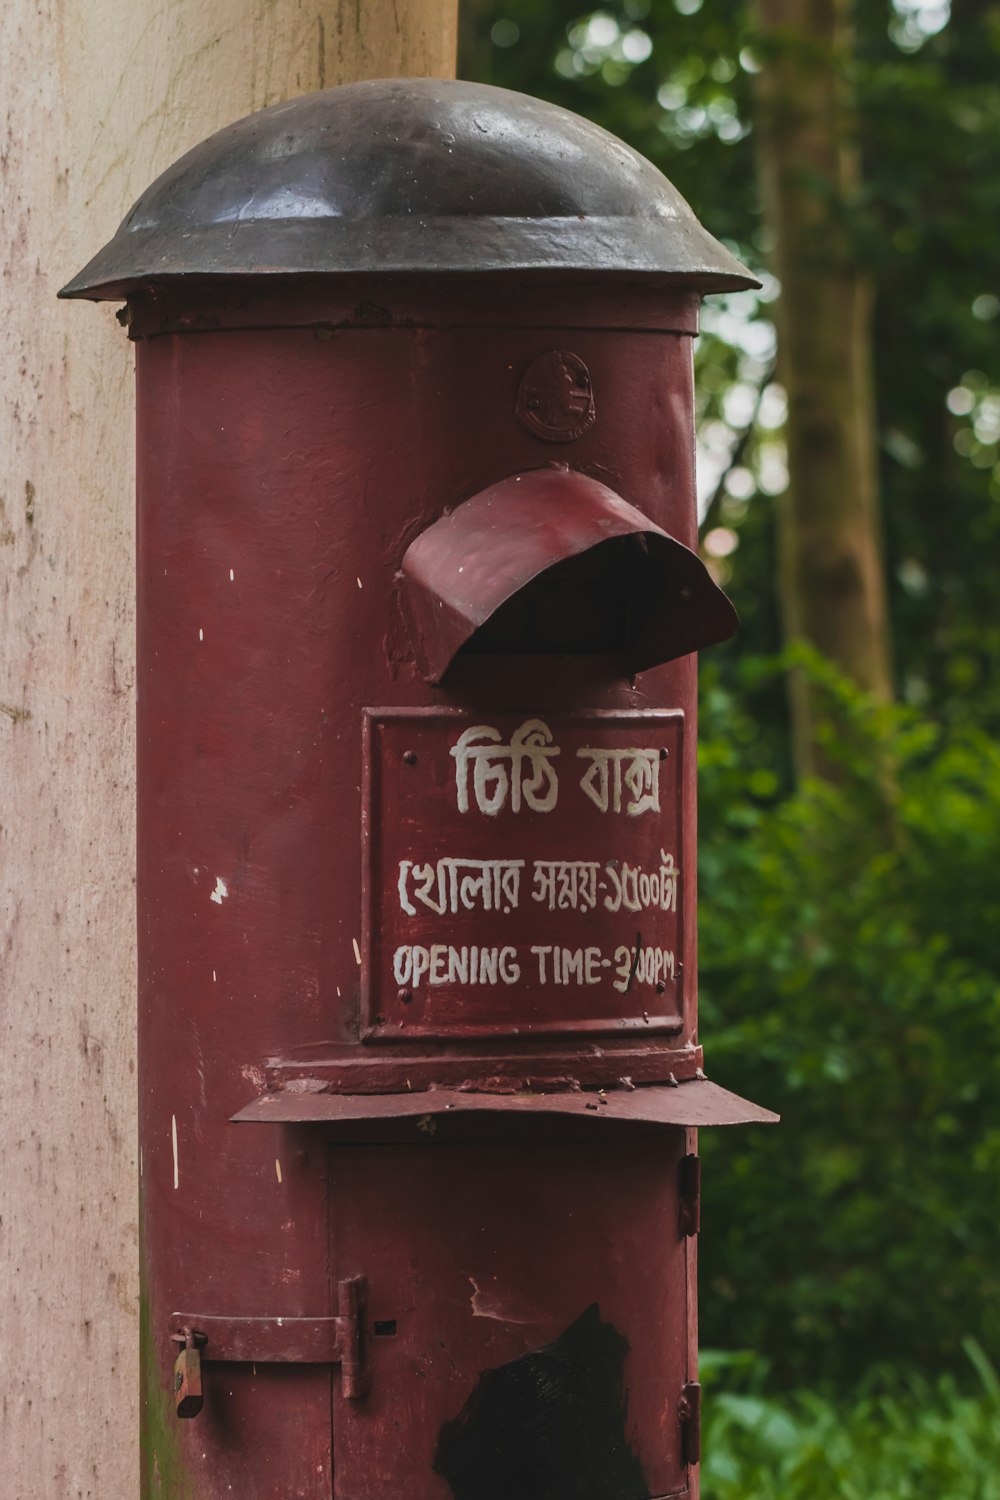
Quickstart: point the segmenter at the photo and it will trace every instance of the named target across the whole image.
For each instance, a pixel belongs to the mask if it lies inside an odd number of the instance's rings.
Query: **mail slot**
[[[598,128],[543,102],[474,84],[398,80],[332,89],[247,117],[188,153],[145,192],[112,239],[61,295],[123,301],[137,359],[139,1056],[144,1338],[143,1496],[364,1500],[640,1500],[695,1492],[699,1450],[695,1312],[696,1127],[775,1118],[707,1080],[697,1028],[695,653],[733,633],[736,613],[697,557],[692,356],[701,293],[754,284],[654,168]]]

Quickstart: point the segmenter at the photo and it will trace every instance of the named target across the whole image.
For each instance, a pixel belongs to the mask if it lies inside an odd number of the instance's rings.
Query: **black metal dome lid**
[[[522,94],[478,84],[424,79],[392,79],[356,83],[307,95],[248,116],[217,133],[184,155],[143,193],[109,243],[61,290],[60,297],[119,299],[139,284],[185,278],[379,272],[468,272],[543,271],[652,274],[704,292],[757,286],[755,278],[700,225],[685,200],[655,167],[608,132],[566,110]]]

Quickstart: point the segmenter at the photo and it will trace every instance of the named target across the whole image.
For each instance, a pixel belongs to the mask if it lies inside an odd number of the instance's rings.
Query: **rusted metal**
[[[735,611],[698,556],[606,485],[566,466],[513,474],[440,517],[411,543],[402,560],[402,581],[415,651],[430,682],[440,682],[454,658],[498,612],[550,569],[591,553],[591,567],[563,580],[549,580],[545,586],[556,591],[551,632],[537,610],[525,610],[512,622],[517,634],[508,649],[541,653],[569,649],[576,654],[597,650],[619,653],[629,675],[729,638],[739,625]],[[502,645],[494,625],[493,651]],[[602,599],[614,608],[601,613]]]
[[[338,1286],[338,1303],[341,1332],[340,1343],[341,1389],[345,1400],[357,1400],[368,1394],[370,1382],[364,1359],[364,1317],[367,1304],[367,1283],[362,1277],[340,1279]]]
[[[584,1088],[616,1088],[624,1078],[631,1087],[664,1082],[670,1086],[696,1078],[704,1060],[702,1048],[685,1040],[682,1046],[673,1045],[667,1027],[652,1035],[632,1031],[632,1040],[626,1043],[612,1036],[593,1039],[585,1030],[580,1036],[529,1040],[517,1045],[490,1039],[477,1047],[478,1055],[470,1055],[469,1046],[457,1043],[445,1048],[418,1048],[400,1043],[391,1049],[355,1048],[353,1052],[328,1042],[292,1048],[286,1054],[264,1059],[260,1072],[266,1089],[357,1094],[404,1094],[445,1087],[496,1096],[528,1092],[546,1093]]]
[[[697,1382],[687,1382],[683,1389],[679,1403],[678,1412],[681,1425],[683,1458],[686,1465],[692,1466],[701,1462],[701,1385]]]
[[[495,1092],[434,1088],[417,1093],[381,1094],[347,1094],[286,1089],[264,1093],[231,1116],[235,1122],[272,1122],[276,1123],[337,1122],[433,1117],[444,1114],[495,1113],[500,1106],[505,1114],[526,1114],[534,1117],[567,1116],[604,1121],[617,1121],[693,1127],[777,1122],[778,1116],[706,1080],[695,1080],[675,1088],[651,1086],[542,1092]],[[691,1209],[684,1209],[685,1222],[691,1222]],[[684,1228],[685,1235],[697,1231]]]
[[[282,103],[231,125],[187,153],[144,192],[107,246],[60,292],[63,297],[120,298],[142,283],[180,278],[254,277],[371,272],[593,271],[653,275],[704,291],[737,289],[759,284],[698,222],[685,200],[655,167],[599,127],[546,102],[484,85],[428,79],[361,82]]]
[[[364,1277],[348,1277],[338,1282],[338,1315],[325,1317],[274,1317],[177,1312],[170,1318],[170,1342],[183,1344],[177,1365],[193,1348],[203,1361],[274,1364],[337,1364],[341,1366],[341,1387],[345,1399],[358,1400],[368,1392],[368,1376],[364,1360],[367,1283]],[[178,1411],[178,1415],[195,1415],[194,1411]]]
[[[190,1324],[204,1340],[202,1356],[205,1361],[313,1364],[318,1363],[340,1363],[342,1331],[340,1317],[311,1318],[305,1317],[283,1318],[252,1316],[231,1316],[186,1312],[175,1314],[171,1321],[171,1341],[184,1337],[176,1327],[182,1319]]]
[[[680,1452],[680,1397],[688,1373],[679,1323],[686,1280],[685,1245],[677,1229],[678,1164],[684,1134],[674,1132],[620,1146],[604,1134],[587,1146],[554,1143],[539,1132],[532,1144],[333,1145],[329,1150],[330,1251],[335,1268],[364,1258],[370,1284],[369,1323],[395,1324],[392,1335],[370,1337],[371,1391],[366,1401],[351,1404],[333,1392],[333,1431],[340,1495],[448,1500],[497,1494],[533,1500],[568,1494],[588,1500],[680,1494],[688,1478]]]
[[[680,1190],[680,1226],[682,1235],[690,1237],[698,1234],[700,1229],[701,1175],[700,1158],[695,1153],[689,1153],[682,1158],[680,1170],[681,1183]],[[777,1118],[766,1111],[756,1117],[766,1116],[772,1122]],[[711,1123],[722,1123],[720,1120]]]
[[[201,1411],[204,1402],[201,1364],[200,1339],[188,1323],[180,1332],[181,1347],[174,1364],[174,1395],[176,1416],[183,1419],[191,1419]]]

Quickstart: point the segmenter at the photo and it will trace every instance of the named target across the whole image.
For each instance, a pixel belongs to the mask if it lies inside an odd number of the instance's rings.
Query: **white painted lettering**
[[[455,914],[463,910],[499,911],[506,915],[519,907],[521,871],[525,864],[525,860],[474,859],[445,857],[434,863],[421,864],[410,860],[400,860],[397,884],[401,910],[411,917],[420,914],[414,900],[437,915]]]
[[[577,756],[591,761],[580,782],[581,788],[592,803],[603,813],[611,811],[617,814],[624,810],[627,816],[638,816],[648,811],[660,812],[659,781],[660,751],[655,748],[612,749],[593,747],[583,747],[576,751]]]
[[[567,985],[571,983],[583,984],[583,953],[581,949],[571,950],[563,948],[563,983]]]
[[[498,971],[498,954],[495,948],[490,949],[480,948],[479,982],[485,984],[496,984]]]
[[[546,969],[546,958],[552,951],[551,945],[541,945],[537,946],[533,945],[530,950],[532,954],[536,956],[538,961],[538,977],[540,984],[548,983]]]
[[[441,944],[433,944],[430,950],[430,958],[429,981],[432,985],[447,983],[448,979],[446,966],[448,951],[447,945]]]
[[[521,972],[519,963],[517,961],[517,951],[514,947],[506,946],[500,950],[499,959],[499,975],[502,981],[508,985],[515,984],[519,981]]]
[[[455,760],[456,794],[458,810],[462,813],[470,812],[469,771],[471,764],[473,790],[477,809],[488,816],[496,816],[507,804],[509,795],[511,811],[519,813],[523,804],[537,812],[551,812],[557,804],[558,782],[551,758],[561,754],[547,725],[538,718],[524,721],[512,735],[509,744],[503,744],[501,732],[489,725],[475,725],[464,731],[449,753]]]
[[[595,861],[535,861],[533,868],[534,881],[531,899],[544,905],[547,910],[578,910],[585,914],[597,905],[599,864]]]

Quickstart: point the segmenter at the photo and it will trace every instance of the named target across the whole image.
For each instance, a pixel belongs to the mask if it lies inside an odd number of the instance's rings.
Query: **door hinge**
[[[682,1451],[683,1462],[688,1465],[697,1465],[701,1458],[701,1385],[697,1382],[688,1382],[683,1386],[678,1406],[678,1414],[681,1427]]]
[[[695,1154],[687,1154],[680,1161],[680,1205],[679,1218],[680,1232],[682,1236],[693,1236],[699,1232],[700,1223],[701,1166],[699,1156]]]
[[[338,1282],[338,1311],[335,1317],[281,1317],[225,1316],[187,1312],[173,1313],[170,1322],[170,1339],[182,1347],[192,1338],[203,1362],[224,1361],[251,1363],[320,1363],[339,1364],[341,1372],[341,1389],[344,1397],[354,1401],[367,1395],[370,1377],[366,1367],[364,1329],[368,1282],[359,1276]]]

